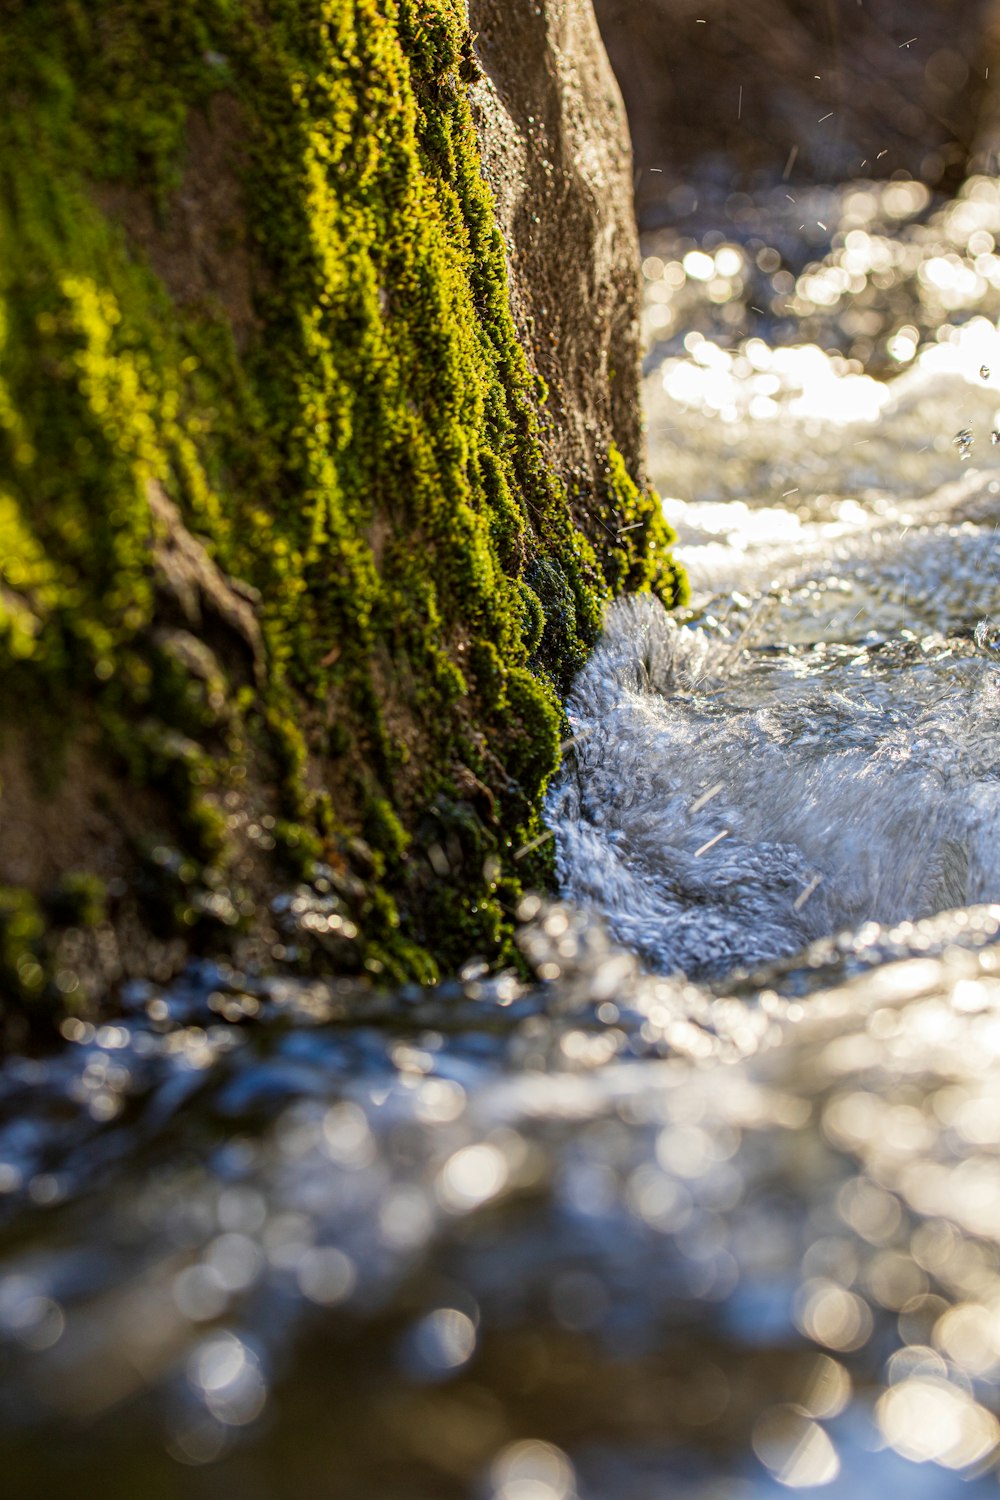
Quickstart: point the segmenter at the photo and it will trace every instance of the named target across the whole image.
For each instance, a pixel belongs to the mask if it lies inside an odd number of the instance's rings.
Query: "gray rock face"
[[[638,385],[638,248],[632,197],[632,153],[625,107],[588,0],[470,0],[469,19],[484,76],[473,90],[484,170],[496,196],[499,220],[508,249],[513,308],[523,342],[548,388],[547,447],[557,470],[571,484],[581,485],[581,512],[585,512],[587,493],[602,483],[596,465],[610,442],[616,443],[634,477],[641,474],[643,460]]]

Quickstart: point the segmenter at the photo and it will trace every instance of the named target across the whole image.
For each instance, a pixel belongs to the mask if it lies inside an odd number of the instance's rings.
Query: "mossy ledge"
[[[684,589],[656,497],[637,486],[613,444],[607,445],[604,493],[572,498],[546,458],[538,412],[545,402],[511,318],[504,245],[481,164],[468,96],[477,68],[462,3],[446,0],[7,0],[0,48],[0,624],[0,977],[7,1029],[92,1007],[128,973],[163,974],[194,950],[234,951],[241,960],[296,959],[393,978],[428,979],[476,954],[503,962],[520,885],[547,880],[546,846],[513,858],[542,834],[539,806],[563,737],[560,697],[595,640],[604,602],[619,589],[653,588],[671,605]],[[269,898],[299,881],[312,882],[295,931],[274,918]]]

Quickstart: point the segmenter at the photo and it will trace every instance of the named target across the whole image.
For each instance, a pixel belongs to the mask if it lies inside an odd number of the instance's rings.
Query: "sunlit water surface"
[[[672,620],[649,599],[619,604],[569,706],[574,737],[548,807],[566,905],[526,904],[522,941],[539,983],[469,971],[450,988],[373,998],[341,985],[249,976],[204,965],[167,990],[134,985],[118,1025],[68,1024],[61,1054],[0,1069],[0,1421],[5,1495],[375,1500],[765,1500],[793,1489],[839,1497],[996,1495],[1000,1428],[1000,692],[999,620],[1000,420],[1000,201],[991,183],[938,212],[912,184],[730,201],[646,246],[652,462],[694,584],[693,607]],[[306,916],[323,894],[301,890],[290,912]]]

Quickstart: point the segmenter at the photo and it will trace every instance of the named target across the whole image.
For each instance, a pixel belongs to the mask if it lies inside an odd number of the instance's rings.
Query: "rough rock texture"
[[[996,0],[834,0],[760,0],[750,5],[732,0],[595,0],[595,9],[628,106],[638,170],[637,197],[641,220],[652,225],[672,213],[670,194],[692,179],[746,191],[757,181],[773,182],[788,166],[794,180],[831,181],[868,174],[886,178],[901,170],[934,186],[954,187],[962,180],[977,138],[977,122],[988,92],[984,37]]]
[[[632,201],[632,149],[622,96],[600,37],[590,0],[470,0],[469,19],[485,78],[471,91],[484,168],[494,193],[498,219],[510,252],[511,305],[522,341],[550,394],[542,432],[547,453],[560,474],[579,489],[578,519],[586,530],[593,526],[588,499],[603,486],[602,456],[616,443],[631,473],[641,475],[644,461],[637,372],[639,359],[638,244]]]
[[[127,973],[165,974],[193,948],[424,978],[475,953],[503,959],[521,885],[547,878],[540,801],[559,756],[562,694],[594,642],[606,598],[649,587],[670,603],[683,590],[657,500],[644,488],[636,397],[634,256],[622,111],[586,0],[476,10],[477,45],[461,0],[254,0],[9,0],[0,46],[0,384],[0,977],[11,1017],[84,1007]]]

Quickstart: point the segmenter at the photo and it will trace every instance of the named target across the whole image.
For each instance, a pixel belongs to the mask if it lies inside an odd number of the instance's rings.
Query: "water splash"
[[[995,427],[996,326],[998,195],[979,184],[935,215],[915,184],[818,193],[801,234],[777,220],[774,239],[649,248],[651,310],[682,289],[689,332],[650,378],[654,462],[680,496],[668,502],[695,589],[691,611],[671,621],[651,599],[618,604],[570,706],[574,735],[549,804],[566,904],[524,903],[520,938],[533,981],[471,965],[453,985],[377,996],[343,983],[198,966],[171,986],[131,985],[117,1024],[67,1023],[60,1053],[0,1064],[0,1445],[7,1487],[22,1500],[44,1500],[63,1487],[120,1500],[147,1493],[453,1500],[767,1500],[798,1487],[837,1497],[915,1492],[929,1500],[995,1495],[1000,1403],[1000,911],[996,534],[1000,480],[981,453],[960,469],[949,434]],[[322,891],[301,888],[282,903],[287,921],[328,921]],[[753,296],[764,322],[751,332],[730,315]]]

